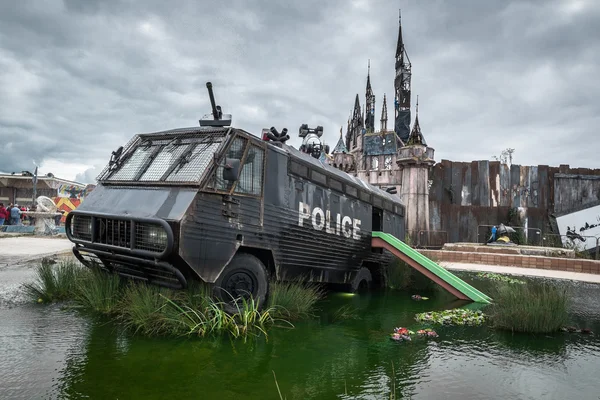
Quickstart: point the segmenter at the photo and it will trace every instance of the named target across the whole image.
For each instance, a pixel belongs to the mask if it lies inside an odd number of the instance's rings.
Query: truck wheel
[[[350,289],[352,293],[367,291],[371,289],[373,281],[371,273],[367,267],[361,267],[354,278],[351,283],[351,287]]]
[[[215,282],[213,294],[224,303],[224,310],[229,313],[238,313],[238,305],[241,309],[240,297],[247,300],[252,296],[259,309],[262,309],[268,292],[268,281],[266,269],[263,263],[256,257],[247,253],[237,253]]]

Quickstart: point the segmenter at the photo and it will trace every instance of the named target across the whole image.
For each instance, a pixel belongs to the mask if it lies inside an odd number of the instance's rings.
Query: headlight
[[[163,251],[167,246],[168,239],[167,238],[167,232],[161,226],[146,224],[139,224],[137,227],[135,247],[138,249],[153,251]]]
[[[71,233],[75,238],[87,240],[91,240],[92,228],[92,221],[90,216],[84,216],[74,215],[71,221]]]

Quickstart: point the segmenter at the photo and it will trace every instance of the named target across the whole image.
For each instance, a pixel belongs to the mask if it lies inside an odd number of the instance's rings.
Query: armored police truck
[[[381,231],[404,238],[404,207],[399,198],[320,161],[318,155],[323,152],[318,143],[303,143],[300,151],[284,143],[290,136],[273,128],[261,138],[230,125],[230,117],[215,105],[211,84],[207,83],[213,111],[195,127],[135,135],[126,145],[113,152],[110,161],[98,177],[98,185],[66,219],[66,234],[74,244],[73,252],[82,263],[90,267],[97,265],[109,272],[171,288],[184,288],[194,279],[213,285],[215,295],[225,302],[251,294],[261,305],[268,295],[270,279],[289,280],[302,277],[309,281],[346,285],[350,291],[382,282],[382,266],[391,261],[391,255],[380,249],[371,249],[371,231]],[[319,131],[302,124],[299,135],[306,138]]]

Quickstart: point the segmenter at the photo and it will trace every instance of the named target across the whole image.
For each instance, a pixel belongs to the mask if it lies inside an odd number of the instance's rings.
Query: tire
[[[268,277],[266,269],[263,263],[256,257],[247,253],[237,253],[223,271],[215,282],[214,286],[213,293],[216,298],[224,303],[224,310],[230,314],[237,313],[238,309],[237,305],[241,306],[240,298],[249,299],[251,295],[257,305],[259,310],[263,307],[267,297],[268,291]]]
[[[373,281],[371,273],[367,267],[361,267],[352,281],[350,289],[351,293],[357,293],[371,290],[373,285]]]

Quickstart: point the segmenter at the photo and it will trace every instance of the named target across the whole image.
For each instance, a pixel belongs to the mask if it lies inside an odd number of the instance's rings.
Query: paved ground
[[[48,256],[70,252],[73,246],[71,242],[63,238],[44,238],[28,236],[22,236],[20,237],[6,237],[0,238],[0,268],[8,266],[21,264]]]
[[[594,283],[600,283],[600,275],[594,274],[583,273],[541,269],[502,266],[494,265],[488,265],[464,263],[440,262],[440,265],[449,270],[458,270],[475,271],[501,273],[513,275],[530,276],[543,277],[559,279],[566,279]]]

